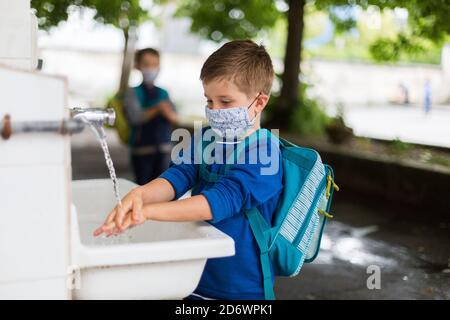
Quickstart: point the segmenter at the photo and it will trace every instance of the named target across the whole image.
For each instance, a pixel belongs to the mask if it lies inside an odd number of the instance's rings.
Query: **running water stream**
[[[102,149],[104,154],[105,159],[113,185],[113,189],[116,201],[118,207],[122,206],[121,198],[118,183],[117,177],[106,139],[106,134],[104,129],[102,123],[95,121],[90,121],[84,117],[80,117],[89,127],[94,133],[100,143]],[[101,237],[97,237],[95,243],[102,245],[107,245],[129,243],[132,237],[127,233],[128,230],[114,237],[106,237],[105,235]]]
[[[116,200],[118,206],[121,207],[122,205],[120,194],[118,186],[117,176],[116,175],[115,170],[111,156],[109,150],[106,139],[106,134],[102,124],[98,122],[92,121],[86,120],[88,119],[82,117],[83,121],[88,124],[91,129],[95,134],[99,142],[104,153],[105,158],[106,162],[113,185],[114,193]]]

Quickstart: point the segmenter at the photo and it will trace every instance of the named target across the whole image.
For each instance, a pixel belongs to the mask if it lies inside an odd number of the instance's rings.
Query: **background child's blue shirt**
[[[277,156],[278,167],[274,175],[261,175],[261,168],[268,167],[274,164],[263,164],[259,158],[256,164],[232,164],[227,174],[214,183],[208,183],[198,178],[199,164],[193,164],[193,140],[190,148],[191,164],[184,163],[176,165],[172,163],[170,168],[160,176],[170,182],[174,189],[178,198],[199,182],[199,193],[205,196],[211,208],[213,219],[208,222],[234,239],[236,252],[235,256],[208,260],[198,286],[195,293],[212,298],[223,299],[264,299],[264,293],[261,267],[259,257],[259,249],[253,235],[248,221],[243,211],[256,206],[269,224],[270,224],[282,190],[282,174],[281,157],[277,140],[273,140],[269,137],[258,144],[258,152],[269,155],[270,160]],[[225,164],[213,164],[206,167],[210,172],[223,173]],[[246,156],[256,145],[250,144],[250,148],[245,148]],[[226,144],[220,146],[225,149]]]
[[[140,85],[127,91],[124,102],[125,111],[131,129],[128,143],[133,148],[159,145],[170,142],[171,132],[171,126],[168,120],[163,115],[159,114],[149,120],[141,121],[145,118],[143,112],[147,109],[156,107],[160,102],[165,101],[169,102],[174,107],[170,99],[167,91],[157,86],[146,86],[143,82]]]

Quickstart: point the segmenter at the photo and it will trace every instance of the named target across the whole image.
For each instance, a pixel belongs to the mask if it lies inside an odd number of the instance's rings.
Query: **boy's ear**
[[[256,112],[260,113],[260,111],[261,113],[267,104],[269,100],[270,96],[264,93],[261,93],[257,99],[256,101],[255,108]]]

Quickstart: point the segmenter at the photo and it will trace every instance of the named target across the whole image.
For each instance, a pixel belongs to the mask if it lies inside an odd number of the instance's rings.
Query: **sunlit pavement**
[[[344,117],[347,125],[353,128],[356,135],[367,137],[391,140],[397,138],[405,142],[450,147],[450,106],[434,106],[428,114],[425,114],[422,107],[407,105],[403,106],[385,105],[365,107],[351,107],[345,108]]]
[[[450,219],[435,212],[423,212],[422,218],[417,218],[418,214],[408,215],[408,210],[400,210],[378,204],[376,200],[372,202],[355,195],[342,192],[336,195],[332,210],[335,217],[327,226],[321,252],[314,263],[305,265],[300,275],[294,278],[276,278],[276,294],[278,299],[450,299],[450,268],[448,264],[450,256]],[[88,134],[77,138],[72,148],[73,179],[108,178],[108,172],[100,146],[86,138]],[[116,138],[110,135],[110,150],[119,178],[133,179],[128,166],[128,153],[126,148],[119,145]],[[367,285],[367,268],[370,264],[380,267],[381,275],[380,281],[381,289],[368,290]]]

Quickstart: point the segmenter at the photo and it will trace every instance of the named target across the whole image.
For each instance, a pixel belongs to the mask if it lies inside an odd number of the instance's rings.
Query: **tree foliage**
[[[181,1],[176,16],[188,16],[192,19],[191,30],[208,39],[218,42],[224,39],[234,39],[255,38],[261,30],[265,30],[272,27],[280,16],[280,12],[276,8],[275,1],[271,0],[248,1],[230,0],[187,0]]]
[[[123,61],[119,87],[119,91],[123,91],[128,85],[128,80],[132,64],[132,54],[134,50],[134,42],[130,44],[129,37],[135,34],[135,30],[143,20],[150,18],[145,10],[141,5],[140,0],[32,0],[31,5],[35,11],[38,19],[40,29],[48,29],[59,24],[59,22],[66,20],[72,10],[78,10],[93,9],[95,13],[93,18],[99,23],[112,25],[122,30],[124,38]],[[165,0],[157,0],[158,4]]]
[[[383,36],[375,40],[370,46],[370,51],[372,58],[378,61],[398,61],[402,54],[411,54],[423,52],[426,48],[425,44],[430,41],[440,45],[450,34],[450,1],[448,0],[341,0],[320,0],[316,2],[316,6],[321,9],[333,12],[333,8],[357,5],[366,10],[370,6],[376,7],[381,11],[385,9],[389,9],[393,10],[397,8],[407,9],[408,15],[407,27],[394,37],[387,37]],[[336,16],[331,16],[334,23],[341,27],[348,25],[350,29],[353,24],[353,17],[348,17],[348,19],[340,19]]]
[[[384,61],[397,61],[403,52],[419,52],[424,49],[422,43],[428,40],[437,43],[442,43],[450,33],[450,0],[314,0],[309,0],[316,8],[327,12],[337,32],[345,32],[355,27],[356,23],[353,15],[337,15],[337,9],[344,10],[353,6],[359,6],[364,10],[372,6],[378,7],[380,11],[387,9],[405,8],[408,12],[408,27],[397,36],[392,38],[388,37],[380,37],[371,46],[371,54],[375,60]],[[266,30],[273,27],[277,19],[285,17],[284,8],[288,8],[286,0],[286,6],[275,5],[283,1],[272,1],[268,0],[252,1],[224,0],[182,0],[177,14],[192,17],[191,30],[207,38],[218,42],[227,39],[255,38],[260,30]]]
[[[31,0],[31,7],[34,9],[39,20],[39,27],[43,29],[48,29],[59,24],[59,22],[67,20],[69,13],[73,10],[82,10],[87,8],[95,10],[95,14],[94,19],[101,23],[110,24],[121,29],[126,29],[133,26],[137,26],[145,19],[149,18],[146,10],[142,8],[139,0]]]

